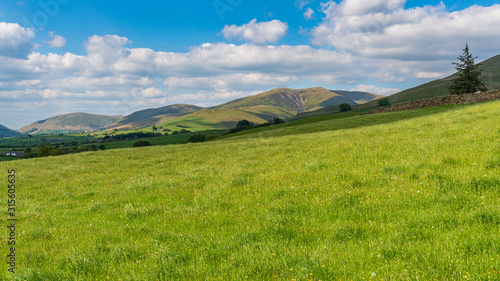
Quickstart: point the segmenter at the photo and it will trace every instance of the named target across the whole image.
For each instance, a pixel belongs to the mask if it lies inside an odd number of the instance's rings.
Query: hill
[[[20,133],[10,129],[0,124],[0,136],[5,137],[10,137],[22,135]]]
[[[158,108],[147,109],[135,112],[129,115],[124,117],[116,122],[107,126],[106,129],[132,129],[149,127],[170,120],[184,116],[189,114],[203,109],[204,108],[192,105],[184,104],[176,104]]]
[[[24,207],[17,215],[22,222],[22,243],[16,244],[16,253],[23,253],[17,261],[16,280],[215,280],[293,280],[448,280],[452,279],[499,280],[500,274],[495,268],[499,266],[500,182],[497,127],[500,121],[500,101],[479,104],[442,106],[409,111],[357,116],[283,128],[268,138],[259,133],[252,138],[234,139],[197,144],[115,150],[0,163],[0,170],[15,170],[23,189],[18,196]],[[2,270],[0,279],[8,280],[10,272]]]
[[[97,131],[119,120],[122,116],[110,116],[82,113],[72,113],[52,117],[45,120],[38,121],[24,127],[19,130],[20,133],[38,134],[59,133],[66,133],[84,131]]]
[[[300,113],[314,110],[336,104],[344,103],[348,103],[352,105],[357,104],[355,101],[320,87],[313,88],[301,89],[297,90],[285,88],[279,88],[275,89],[255,95],[234,100],[224,104],[213,107],[214,108],[236,108],[244,110],[247,108],[253,108],[256,106],[262,106],[275,107],[284,113],[288,113],[277,117],[286,118],[291,115],[295,115]]]
[[[247,120],[255,124],[259,124],[267,122],[267,120],[263,119],[257,115],[250,112],[238,109],[228,108],[217,108],[213,109],[210,109],[198,111],[175,119],[170,121],[164,122],[157,125],[159,127],[169,129],[172,131],[179,130],[182,128],[192,131],[198,131],[220,129],[227,129],[232,128],[241,120]]]
[[[446,85],[455,77],[456,73],[452,75],[442,79],[435,80],[395,94],[388,97],[391,103],[398,103],[411,101],[447,95],[449,94],[447,90]],[[488,89],[491,90],[495,90],[500,89],[500,55],[496,56],[486,60],[481,63],[481,68],[483,72],[482,76]],[[377,102],[370,102],[365,105],[368,106],[375,106]]]

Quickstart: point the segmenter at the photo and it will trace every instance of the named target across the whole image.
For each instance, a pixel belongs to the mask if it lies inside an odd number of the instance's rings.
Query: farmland
[[[500,279],[500,193],[500,101],[476,104],[442,106],[410,111],[327,119],[312,123],[285,124],[238,133],[221,140],[197,144],[112,150],[0,163],[0,170],[15,169],[17,174],[18,270],[14,280],[269,280],[465,280]],[[0,206],[7,206],[5,196],[0,198]],[[0,274],[5,279],[8,273],[5,269]],[[3,216],[7,217],[7,208],[3,208]]]

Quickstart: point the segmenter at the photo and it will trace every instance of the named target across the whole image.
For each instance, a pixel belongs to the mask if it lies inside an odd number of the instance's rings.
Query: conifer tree
[[[483,81],[480,76],[482,72],[479,68],[482,64],[475,64],[474,60],[477,58],[472,56],[469,51],[469,47],[467,43],[462,55],[458,57],[459,62],[452,62],[455,66],[458,71],[456,76],[447,86],[448,90],[450,94],[460,94],[473,93],[479,91],[488,91]]]

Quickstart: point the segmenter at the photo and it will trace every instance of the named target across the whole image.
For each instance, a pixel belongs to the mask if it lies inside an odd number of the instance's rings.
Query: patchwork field
[[[500,101],[477,104],[445,106],[418,110],[349,117],[302,124],[285,125],[240,133],[222,140],[205,143],[102,151],[28,160],[0,163],[5,183],[8,169],[15,169],[17,182],[16,275],[10,274],[6,265],[0,276],[4,280],[383,280],[500,280]],[[3,217],[7,218],[7,192],[0,199]],[[3,254],[8,255],[8,245],[3,242]]]

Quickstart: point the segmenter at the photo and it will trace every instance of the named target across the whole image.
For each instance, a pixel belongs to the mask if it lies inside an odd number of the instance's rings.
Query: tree
[[[390,105],[390,102],[388,98],[383,98],[379,100],[378,101],[378,105],[382,107],[382,106],[386,106]]]
[[[53,149],[50,145],[48,146],[44,144],[42,144],[38,151],[38,157],[46,157],[52,155],[53,151]]]
[[[352,109],[351,105],[347,103],[343,103],[339,105],[340,108],[340,112],[344,112],[351,111]]]
[[[134,147],[140,147],[151,146],[151,143],[147,141],[138,141],[134,143],[133,146]]]
[[[282,119],[277,117],[275,117],[269,122],[273,125],[276,125],[285,123],[286,122]]]
[[[236,125],[236,127],[245,126],[252,126],[255,125],[247,120],[240,120]]]
[[[478,57],[473,57],[470,53],[468,44],[466,44],[465,48],[462,55],[458,57],[459,62],[452,62],[455,66],[458,71],[455,78],[447,85],[448,90],[450,94],[460,94],[473,93],[479,91],[488,91],[481,77],[482,70],[478,68],[482,65],[480,64],[475,64],[474,60]]]

